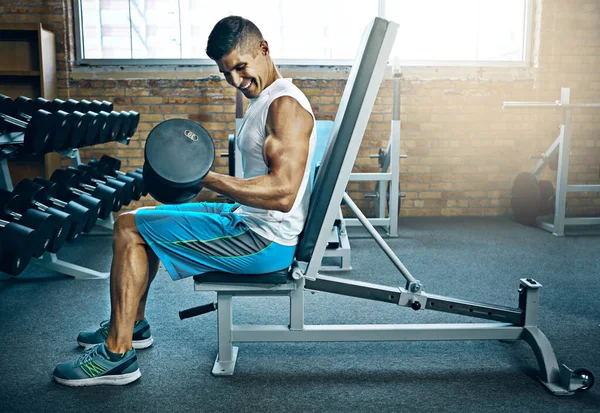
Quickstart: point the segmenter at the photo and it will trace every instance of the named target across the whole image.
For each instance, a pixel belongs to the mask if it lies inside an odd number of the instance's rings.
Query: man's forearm
[[[289,211],[293,204],[297,192],[273,175],[265,175],[247,179],[238,178],[227,175],[209,172],[204,178],[200,185],[206,188],[223,195],[230,199],[243,205],[262,209],[277,210],[285,212]]]

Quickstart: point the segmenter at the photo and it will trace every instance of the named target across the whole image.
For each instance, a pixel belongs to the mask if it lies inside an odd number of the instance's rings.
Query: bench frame
[[[212,372],[215,376],[233,375],[239,349],[234,343],[249,342],[313,342],[449,340],[496,340],[509,341],[524,340],[531,346],[539,364],[539,379],[554,395],[569,395],[578,390],[587,390],[593,383],[593,375],[587,369],[574,371],[563,365],[559,366],[550,342],[537,326],[540,284],[531,278],[520,280],[518,307],[513,308],[444,297],[425,293],[423,286],[406,268],[345,191],[383,76],[399,25],[376,17],[365,31],[357,60],[351,71],[338,111],[327,150],[315,181],[314,191],[319,194],[311,204],[306,226],[298,248],[296,258],[287,275],[283,274],[277,284],[272,281],[261,284],[262,280],[274,280],[268,276],[255,275],[251,276],[220,273],[204,274],[195,277],[195,291],[215,291],[218,295],[216,305],[203,306],[218,311],[218,352]],[[318,272],[342,198],[406,280],[404,286],[392,287],[322,275]],[[306,325],[304,321],[304,291],[318,291],[390,303],[418,311],[433,310],[488,320],[486,323],[425,324],[407,324]],[[289,296],[289,325],[233,325],[233,296]]]

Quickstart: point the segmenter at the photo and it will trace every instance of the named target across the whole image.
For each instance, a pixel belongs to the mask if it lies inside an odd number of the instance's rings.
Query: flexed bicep
[[[268,114],[266,127],[268,135],[264,145],[264,157],[269,173],[275,180],[277,189],[284,205],[291,209],[295,200],[301,185],[305,170],[309,151],[310,138],[314,125],[313,116],[294,98],[287,96],[282,96],[271,103]]]

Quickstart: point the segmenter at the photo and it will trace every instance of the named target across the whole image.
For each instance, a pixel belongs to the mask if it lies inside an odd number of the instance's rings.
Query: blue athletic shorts
[[[172,278],[176,280],[207,272],[216,271],[238,274],[262,274],[286,269],[291,265],[295,251],[295,246],[285,246],[268,240],[253,232],[233,210],[240,204],[209,203],[203,202],[174,205],[161,205],[153,209],[141,209],[136,212],[135,219],[138,231],[163,264]]]

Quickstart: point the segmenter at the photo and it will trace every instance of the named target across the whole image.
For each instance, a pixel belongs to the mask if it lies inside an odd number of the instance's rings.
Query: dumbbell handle
[[[7,221],[0,219],[0,228],[4,228],[9,224],[11,223],[8,221]]]
[[[28,123],[24,121],[15,118],[2,113],[0,113],[0,117],[4,119],[8,122],[14,125],[22,128],[26,128],[28,127]]]
[[[50,207],[47,206],[35,200],[32,200],[31,203],[36,207],[43,212],[46,212]]]
[[[32,117],[31,115],[25,113],[19,112],[18,115],[22,117],[27,121],[31,121]]]
[[[80,186],[84,189],[85,189],[89,191],[94,191],[96,188],[94,186],[84,183],[80,183]],[[82,191],[81,192],[79,195],[88,195],[90,194]],[[78,190],[75,188],[71,188],[76,190]]]
[[[102,184],[105,185],[108,183],[104,180],[102,180],[95,178],[90,178],[91,182],[98,184]],[[83,185],[85,185],[84,183]]]
[[[68,205],[67,202],[65,202],[61,200],[57,199],[53,197],[49,197],[48,199],[53,203],[58,206],[62,208],[64,208]]]
[[[371,154],[370,153],[369,158],[378,158],[381,156],[378,154]],[[404,154],[400,154],[399,157],[400,158],[408,158],[408,155]],[[223,154],[222,155],[223,157]]]
[[[12,211],[7,211],[8,215],[12,216],[17,220],[21,220],[23,215],[16,212]]]

